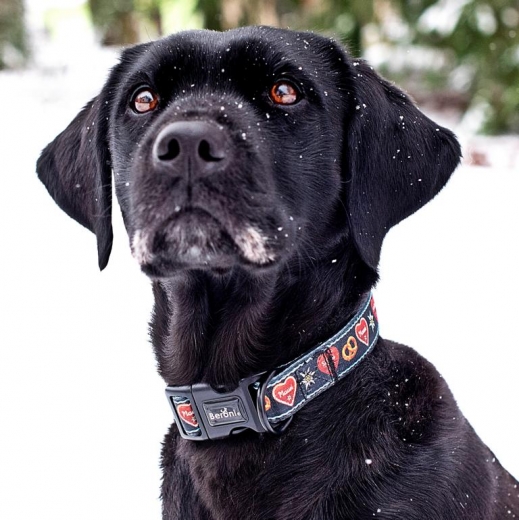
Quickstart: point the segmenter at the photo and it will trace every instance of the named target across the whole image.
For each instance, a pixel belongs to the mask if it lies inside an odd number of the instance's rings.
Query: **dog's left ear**
[[[461,152],[456,138],[452,132],[436,124],[419,111],[413,103],[404,93],[374,72],[372,68],[361,60],[351,60],[342,55],[347,68],[343,86],[347,105],[344,129],[345,162],[348,204],[351,230],[361,257],[372,269],[377,270],[383,239],[390,228],[414,212],[430,200],[441,190],[460,161]]]
[[[111,163],[107,140],[107,120],[105,95],[103,92],[86,105],[65,130],[59,135],[44,149],[37,163],[38,176],[61,209],[96,235],[98,250],[98,261],[101,271],[107,265],[111,250],[113,237],[111,218]]]

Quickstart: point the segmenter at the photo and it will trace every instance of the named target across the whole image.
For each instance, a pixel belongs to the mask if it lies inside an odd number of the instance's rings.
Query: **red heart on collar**
[[[355,328],[355,332],[359,340],[366,345],[369,346],[369,331],[367,322],[365,318],[364,317],[356,324]]]
[[[323,353],[323,354],[319,355],[317,361],[317,366],[320,371],[328,375],[331,375],[329,370],[328,361],[327,355]],[[327,351],[331,357],[336,370],[339,364],[340,356],[339,351],[336,346],[332,346]]]
[[[293,407],[297,389],[297,380],[292,376],[288,376],[286,380],[275,385],[272,391],[272,395],[275,400],[280,403],[292,407]]]
[[[373,315],[374,315],[375,319],[378,319],[377,312],[375,304],[374,299],[375,298],[371,297],[370,303]]]
[[[191,406],[188,402],[177,406],[177,411],[181,419],[187,424],[193,427],[198,427],[198,423],[196,419],[195,415]]]

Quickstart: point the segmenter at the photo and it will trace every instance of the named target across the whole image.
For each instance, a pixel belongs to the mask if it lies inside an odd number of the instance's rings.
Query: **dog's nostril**
[[[207,140],[203,139],[200,143],[198,149],[199,157],[203,160],[207,162],[212,162],[221,161],[224,157],[223,151],[217,151],[211,150],[211,145]]]
[[[174,160],[180,153],[180,147],[179,143],[177,139],[171,139],[168,143],[167,152],[158,155],[158,158],[163,161],[167,161]]]
[[[221,167],[228,157],[226,134],[214,125],[203,121],[177,121],[164,127],[155,138],[152,154],[155,161],[171,171],[181,170],[185,171],[191,168],[195,174],[205,175]]]

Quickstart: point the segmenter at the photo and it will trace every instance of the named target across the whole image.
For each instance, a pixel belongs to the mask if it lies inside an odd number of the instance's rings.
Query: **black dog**
[[[519,484],[503,469],[460,413],[446,384],[432,366],[409,347],[376,338],[376,312],[368,293],[375,284],[381,247],[386,231],[430,200],[443,187],[460,160],[460,149],[453,134],[425,117],[402,92],[376,74],[365,62],[351,58],[335,41],[314,34],[258,27],[222,32],[190,31],[126,50],[101,92],[41,154],[37,173],[61,208],[97,235],[100,268],[106,267],[111,247],[111,170],[134,255],[153,282],[155,299],[152,338],[161,374],[169,386],[176,421],[166,438],[163,451],[163,518],[170,520],[318,519],[481,520],[519,517]],[[273,406],[298,413],[271,421],[268,410]],[[356,320],[341,341],[334,336],[354,315]],[[308,352],[305,366],[287,374],[294,361]],[[266,380],[273,370],[281,379],[273,387]]]

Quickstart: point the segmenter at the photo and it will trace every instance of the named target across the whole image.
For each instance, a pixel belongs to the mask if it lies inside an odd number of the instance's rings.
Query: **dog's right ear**
[[[64,131],[55,138],[43,151],[37,163],[38,176],[61,209],[96,235],[98,251],[98,261],[101,271],[107,265],[111,250],[113,236],[111,220],[111,160],[107,140],[108,128],[106,95],[104,91],[87,104]]]

